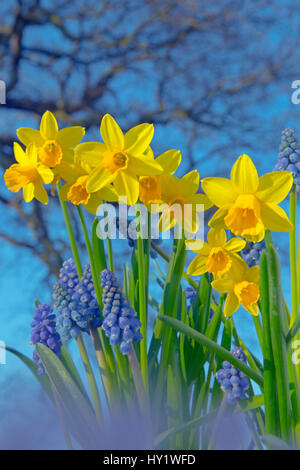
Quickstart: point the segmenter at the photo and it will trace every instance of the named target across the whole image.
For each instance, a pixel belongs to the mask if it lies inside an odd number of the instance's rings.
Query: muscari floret
[[[96,296],[89,263],[85,267],[83,274],[80,281],[78,277],[75,264],[73,259],[69,259],[63,263],[60,273],[59,280],[55,286],[53,295],[54,303],[54,307],[57,313],[56,321],[57,327],[63,341],[67,342],[72,338],[76,338],[81,331],[89,333],[89,327],[96,328],[101,326],[101,321],[99,308],[97,303]]]
[[[296,136],[295,129],[291,128],[287,128],[282,131],[281,138],[281,144],[279,148],[278,160],[274,168],[275,171],[286,170],[290,171],[293,175],[294,183],[299,186],[300,184],[300,145]]]
[[[251,267],[255,265],[259,265],[261,253],[266,249],[265,241],[263,240],[260,242],[255,243],[251,242],[248,242],[246,246],[242,252],[243,257],[248,266]]]
[[[113,347],[119,345],[120,350],[123,355],[128,354],[130,350],[132,341],[140,342],[142,338],[142,334],[139,331],[141,324],[134,309],[130,306],[130,302],[125,297],[113,273],[107,269],[106,269],[101,272],[101,283],[103,290],[102,296],[103,304],[103,314],[105,318],[102,327],[109,338],[110,343]]]
[[[216,374],[217,381],[220,383],[221,389],[226,395],[226,399],[229,404],[234,404],[239,401],[245,398],[246,391],[249,387],[249,380],[247,376],[229,363],[227,360],[222,363],[223,368],[219,370]],[[247,359],[241,347],[235,347],[232,353],[237,358],[246,363]]]
[[[62,345],[60,336],[56,328],[55,316],[51,307],[47,304],[39,304],[35,310],[33,316],[34,320],[31,324],[33,331],[32,329],[30,344],[35,345],[36,343],[40,343],[46,346],[50,349],[61,359],[61,349]],[[38,374],[41,375],[45,373],[45,370],[38,354],[37,350],[35,348],[33,355],[33,361],[37,364],[38,368]]]

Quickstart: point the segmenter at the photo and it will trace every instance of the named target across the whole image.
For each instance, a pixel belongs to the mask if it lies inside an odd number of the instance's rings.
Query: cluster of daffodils
[[[289,171],[278,171],[266,174],[259,178],[255,167],[251,159],[246,155],[241,155],[233,166],[230,179],[218,177],[205,178],[202,182],[202,187],[207,197],[218,209],[209,222],[210,229],[207,236],[207,242],[199,240],[186,240],[187,247],[197,254],[188,269],[188,274],[196,276],[208,272],[215,276],[211,286],[217,291],[223,294],[227,294],[224,309],[224,315],[229,318],[241,306],[256,317],[259,313],[258,309],[259,291],[259,256],[264,247],[263,242],[266,230],[289,232],[292,228],[292,224],[283,209],[278,205],[288,194],[293,184],[293,174]],[[252,261],[248,264],[241,258],[242,250],[247,261]],[[231,238],[227,241],[226,230],[231,234]]]
[[[287,129],[283,132],[279,158],[275,171],[259,177],[252,161],[248,155],[241,155],[232,167],[230,179],[219,177],[208,177],[200,181],[198,170],[193,170],[181,177],[174,176],[181,162],[180,151],[172,149],[155,158],[151,146],[154,130],[153,124],[144,123],[136,126],[124,133],[112,116],[105,114],[101,121],[100,130],[102,141],[81,143],[86,130],[80,126],[59,129],[55,116],[47,110],[42,117],[39,130],[24,127],[16,130],[20,143],[14,143],[15,162],[6,171],[4,177],[7,186],[13,193],[23,189],[24,200],[28,202],[35,198],[44,204],[48,203],[48,193],[44,185],[51,185],[51,194],[55,194],[55,189],[58,184],[60,198],[77,206],[81,205],[95,215],[102,201],[115,203],[123,201],[130,205],[140,202],[151,212],[159,214],[159,230],[163,232],[179,226],[184,228],[184,233],[196,233],[199,227],[198,213],[215,206],[216,210],[208,224],[210,228],[206,241],[188,238],[185,246],[197,254],[188,268],[188,275],[199,276],[207,272],[213,277],[212,286],[217,292],[225,295],[224,316],[229,317],[242,306],[253,315],[258,315],[259,285],[259,259],[266,231],[290,232],[292,224],[284,211],[278,204],[285,199],[294,183],[298,185],[299,144],[292,129]],[[64,340],[77,335],[79,331],[86,331],[92,320],[99,327],[100,317],[89,266],[85,271],[83,278],[79,280],[72,263],[68,262],[64,267],[54,293],[55,307],[57,311],[57,327]],[[123,354],[128,352],[131,340],[138,340],[140,336],[138,323],[131,309],[119,310],[114,318],[108,304],[104,313],[104,326],[112,344],[120,344]]]

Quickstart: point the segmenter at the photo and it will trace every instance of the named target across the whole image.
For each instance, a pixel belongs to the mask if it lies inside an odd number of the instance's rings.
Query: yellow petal
[[[233,166],[231,172],[231,179],[236,191],[240,193],[255,193],[258,187],[259,180],[256,168],[249,156],[244,154],[240,156]]]
[[[209,255],[211,248],[209,244],[202,240],[198,239],[189,239],[185,242],[188,249],[196,253],[204,255]]]
[[[188,173],[181,178],[182,184],[183,182],[186,189],[190,194],[195,193],[196,193],[199,187],[200,177],[200,176],[197,170],[192,170],[192,171]]]
[[[74,151],[75,155],[75,161],[79,161],[84,163],[92,167],[96,167],[100,165],[102,161],[104,152],[106,152],[107,148],[105,144],[98,142],[88,142],[86,143],[82,143],[77,146]]]
[[[224,245],[224,249],[229,252],[235,253],[239,252],[244,249],[245,245],[246,245],[246,241],[240,238],[232,238]]]
[[[34,145],[36,144],[29,144],[27,148],[26,149],[26,155],[31,164],[35,166],[38,160],[38,156],[37,147]]]
[[[291,172],[287,171],[279,171],[277,172],[268,173],[260,177],[258,189],[256,195],[257,198],[264,202],[277,204],[282,201],[286,197],[290,190],[293,184],[293,177]]]
[[[43,145],[44,141],[44,140],[39,131],[35,129],[24,127],[20,127],[22,128],[17,129],[17,135],[20,141],[26,146],[27,146],[31,143],[33,143],[38,146],[38,147]]]
[[[28,183],[28,178],[24,179],[23,176],[19,170],[20,169],[20,165],[18,164],[14,164],[5,171],[4,176],[5,183],[8,189],[13,192],[18,192],[24,185]]]
[[[259,284],[260,274],[260,268],[257,264],[257,266],[253,266],[247,271],[247,275],[246,277],[249,282],[252,282],[256,284]]]
[[[230,279],[229,279],[219,278],[221,279],[214,280],[211,284],[212,286],[217,292],[222,293],[227,293],[232,291],[234,286],[234,282]]]
[[[57,140],[63,148],[72,148],[76,146],[82,139],[85,133],[85,129],[83,127],[79,126],[71,126],[73,127],[69,127],[59,130],[57,136]]]
[[[46,191],[41,182],[40,183],[39,181],[34,183],[34,197],[40,202],[44,204],[47,204],[48,202],[48,195]]]
[[[122,130],[112,116],[107,113],[102,119],[100,128],[100,132],[104,142],[108,148],[108,149],[113,150],[124,150],[124,136]]]
[[[28,158],[25,153],[21,146],[16,142],[14,142],[14,147],[13,145],[14,151],[14,155],[17,162],[24,165],[28,164]]]
[[[154,128],[152,124],[144,123],[130,129],[125,135],[125,150],[128,154],[136,156],[143,154],[150,144],[153,137],[154,132]]]
[[[196,205],[196,208],[195,208],[197,212],[202,212],[211,208],[213,204],[211,202],[206,195],[202,194],[191,194],[193,195],[189,196],[189,203]]]
[[[41,120],[40,127],[40,132],[43,138],[47,140],[55,140],[57,136],[58,131],[58,127],[56,119],[54,115],[50,111],[46,111],[43,115]]]
[[[227,239],[225,230],[221,229],[211,228],[208,232],[207,237],[208,243],[213,246],[221,246],[225,245]]]
[[[266,229],[273,231],[284,232],[288,232],[292,230],[293,226],[283,209],[275,204],[262,204],[261,209],[261,218],[264,224]]]
[[[31,202],[34,196],[34,184],[32,183],[27,183],[23,188],[23,197],[25,202]]]
[[[226,208],[226,206],[223,208],[221,208],[218,210],[216,212],[213,216],[208,223],[209,226],[212,227],[220,229],[225,229],[227,228],[225,223],[224,220],[224,219],[227,214],[228,210],[228,205]]]
[[[207,267],[206,262],[207,258],[204,256],[199,255],[194,258],[194,259],[190,264],[188,268],[187,272],[189,275],[196,276],[201,275],[207,272]]]
[[[254,316],[258,316],[259,314],[258,304],[256,303],[252,305],[247,307],[244,306],[245,309]]]
[[[60,198],[61,200],[66,201],[68,200],[68,198],[67,196],[71,186],[72,186],[72,183],[65,183],[67,184],[63,185],[59,192]]]
[[[173,149],[165,152],[156,158],[156,162],[160,164],[163,169],[163,171],[167,173],[172,174],[176,171],[180,164],[181,160],[181,155],[180,151]]]
[[[139,183],[137,177],[133,174],[128,171],[121,171],[117,173],[116,178],[114,182],[114,186],[119,196],[127,196],[127,205],[132,205],[136,203],[138,199],[139,193]]]
[[[250,242],[255,242],[253,243],[259,242],[264,239],[265,233],[265,229],[264,229],[256,235],[252,235],[246,234],[243,235],[246,240]]]
[[[160,174],[163,170],[159,163],[155,160],[151,158],[145,157],[142,154],[141,157],[134,157],[132,156],[129,158],[128,169],[130,172],[136,175],[143,176],[150,176]]]
[[[226,297],[224,308],[224,316],[227,317],[231,317],[235,311],[237,311],[239,307],[239,302],[235,294],[231,293]]]
[[[171,215],[169,210],[163,212],[159,220],[159,230],[160,232],[164,232],[169,230],[174,227],[175,223],[174,219]]]
[[[218,207],[222,207],[226,205],[232,204],[236,198],[236,194],[232,183],[229,179],[218,177],[209,177],[202,180],[202,186],[203,190],[212,203]]]
[[[43,182],[43,183],[48,184],[52,182],[53,181],[54,175],[50,168],[42,164],[38,164],[37,168],[39,175],[40,175]]]
[[[246,278],[248,271],[248,267],[246,263],[239,255],[233,254],[231,256],[233,262],[232,263],[230,270],[228,274],[230,278],[235,283],[239,283],[242,279]]]
[[[102,167],[97,167],[91,172],[87,181],[86,188],[86,189],[88,193],[92,193],[97,191],[113,181],[116,175],[109,172],[104,168]]]

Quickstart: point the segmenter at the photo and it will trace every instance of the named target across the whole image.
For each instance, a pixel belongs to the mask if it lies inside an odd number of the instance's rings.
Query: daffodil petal
[[[162,173],[163,170],[160,164],[155,160],[142,155],[139,157],[135,157],[131,156],[129,160],[128,166],[128,170],[133,174],[140,176],[147,176],[156,175]]]
[[[136,203],[138,199],[139,193],[139,183],[137,177],[128,171],[119,171],[114,182],[114,186],[119,196],[127,196],[127,205],[132,205]]]
[[[257,303],[256,303],[252,305],[247,307],[244,307],[248,312],[254,316],[258,316],[259,315],[259,311]]]
[[[274,204],[262,204],[261,209],[261,218],[265,226],[268,230],[280,232],[288,232],[292,230],[293,226],[285,212],[281,207]]]
[[[170,211],[166,211],[164,212],[163,212],[159,220],[159,231],[162,232],[169,230],[174,227],[175,223],[174,218],[171,217]]]
[[[27,183],[23,188],[23,197],[25,202],[31,202],[34,196],[34,184],[32,183]]]
[[[228,207],[223,207],[225,208],[221,208],[218,210],[216,212],[213,216],[208,223],[209,226],[212,227],[220,229],[226,229],[226,225],[224,221],[224,217],[226,216],[228,211]]]
[[[222,293],[226,293],[231,292],[234,286],[233,280],[229,279],[220,278],[215,280],[211,283],[212,286],[217,292]]]
[[[79,161],[90,166],[91,167],[95,167],[99,166],[102,160],[104,152],[106,152],[107,148],[105,144],[98,142],[88,142],[86,143],[82,143],[77,146],[74,151],[75,155],[75,161]]]
[[[207,196],[203,194],[193,194],[189,196],[189,202],[197,206],[195,208],[197,212],[202,212],[207,210],[212,207],[213,204],[211,202]]]
[[[187,188],[188,192],[192,193],[196,193],[199,187],[200,177],[200,176],[197,170],[194,170],[184,175],[181,179],[182,183],[184,183],[186,188]]]
[[[16,142],[15,141],[13,145],[14,151],[14,155],[17,162],[21,164],[25,165],[28,163],[28,159],[24,151],[20,145]]]
[[[45,140],[55,140],[57,136],[58,131],[58,127],[56,119],[54,115],[50,111],[46,111],[43,115],[41,119],[40,128],[40,132],[42,136]]]
[[[163,171],[167,173],[172,174],[176,171],[180,164],[181,160],[181,154],[179,150],[171,149],[158,156],[155,161],[160,164],[163,169]]]
[[[236,191],[240,193],[255,193],[257,189],[259,184],[259,180],[256,168],[249,156],[244,154],[240,156],[233,166],[231,172],[231,180],[234,186]]]
[[[207,238],[209,244],[215,246],[221,246],[225,245],[227,239],[225,230],[221,229],[212,228],[208,231]]]
[[[236,198],[236,194],[232,183],[229,179],[218,177],[209,177],[202,180],[202,187],[204,192],[213,204],[217,206],[217,207],[221,207],[232,204]]]
[[[48,184],[52,182],[54,177],[54,175],[50,168],[42,164],[38,164],[37,169],[38,172],[42,179],[43,183]]]
[[[236,238],[236,237],[231,239],[224,245],[224,249],[229,252],[235,253],[239,252],[244,249],[245,245],[246,245],[246,241],[240,238]]]
[[[116,175],[109,172],[104,168],[102,167],[96,167],[90,174],[87,181],[86,188],[86,189],[88,193],[92,193],[97,191],[104,187],[113,181]]]
[[[207,272],[206,257],[204,256],[199,255],[194,258],[194,259],[190,264],[188,268],[187,272],[189,275],[196,276],[201,275]]]
[[[128,154],[136,156],[143,154],[150,144],[153,137],[154,131],[154,127],[152,124],[144,123],[130,129],[125,135],[125,150]]]
[[[48,202],[48,196],[47,192],[40,181],[38,181],[34,183],[34,196],[37,200],[43,204],[47,204]]]
[[[198,239],[187,239],[185,243],[187,248],[192,251],[199,254],[204,254],[208,255],[211,249],[210,245],[206,242],[202,240]]]
[[[62,186],[59,192],[60,199],[64,201],[67,201],[68,199],[67,195],[69,191],[69,190],[73,183],[69,182],[71,183],[66,183],[66,184]]]
[[[76,146],[82,139],[85,133],[85,129],[83,127],[79,126],[71,126],[73,127],[69,127],[59,130],[57,136],[57,140],[60,144],[62,148],[72,148]]]
[[[286,198],[293,184],[293,177],[291,172],[287,171],[279,171],[277,172],[268,173],[260,177],[258,189],[256,193],[256,197],[262,201],[268,203],[272,203],[277,204]]]
[[[123,133],[121,129],[115,120],[111,115],[107,114],[102,118],[100,129],[100,132],[104,142],[108,148],[108,149],[113,150],[124,150],[124,137]]]
[[[259,284],[260,274],[260,268],[257,264],[256,266],[252,266],[247,272],[247,280],[256,284]]]
[[[20,127],[22,128],[17,129],[17,135],[19,140],[26,146],[27,146],[31,143],[33,143],[38,146],[38,147],[43,145],[44,141],[44,140],[39,131],[35,129],[24,127]]]
[[[224,316],[226,317],[230,317],[238,310],[239,306],[239,302],[235,294],[231,293],[226,297],[224,308]]]

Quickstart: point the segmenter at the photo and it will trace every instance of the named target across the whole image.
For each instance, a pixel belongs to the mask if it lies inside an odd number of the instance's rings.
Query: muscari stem
[[[86,349],[83,340],[81,333],[80,333],[76,340],[80,353],[81,357],[87,376],[90,386],[92,394],[95,410],[96,415],[99,422],[101,422],[102,416],[101,409],[101,405],[98,390],[95,378],[92,369]]]
[[[97,416],[98,420],[101,420],[101,407],[98,390],[96,382],[94,375],[83,341],[81,333],[80,333],[76,341],[80,352],[81,357],[87,376],[90,386],[94,403],[96,416]],[[66,202],[61,199],[60,194],[61,186],[59,182],[57,184],[58,194],[64,218],[68,234],[73,255],[79,279],[82,275],[82,267],[76,240],[72,226],[69,213],[67,207]]]
[[[290,233],[290,265],[291,279],[292,301],[292,306],[291,325],[296,321],[298,314],[298,303],[297,280],[297,258],[296,237],[297,201],[296,185],[294,185],[292,190],[290,194],[290,220],[293,225],[293,229]]]
[[[140,206],[137,206],[136,212],[137,218],[137,236],[138,234],[137,243],[138,260],[139,294],[139,315],[141,323],[141,332],[143,337],[140,343],[140,353],[141,371],[146,392],[148,395],[149,389],[148,362],[147,349],[147,310],[145,278],[145,274],[144,253],[142,233],[141,216]]]

